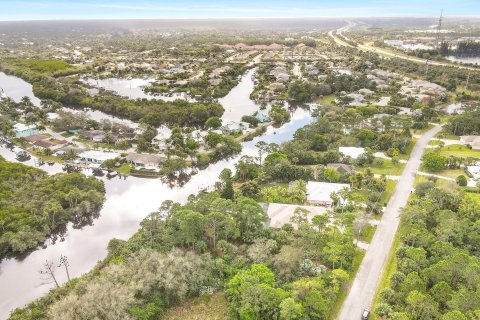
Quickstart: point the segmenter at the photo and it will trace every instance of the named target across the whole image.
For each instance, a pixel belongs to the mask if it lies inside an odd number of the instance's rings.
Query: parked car
[[[364,311],[363,311],[361,319],[364,320],[368,320],[370,312],[370,310],[368,309],[364,309]]]

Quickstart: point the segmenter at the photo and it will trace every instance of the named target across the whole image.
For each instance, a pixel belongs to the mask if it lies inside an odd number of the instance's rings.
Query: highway
[[[348,320],[361,319],[362,312],[366,308],[370,308],[382,274],[385,268],[387,258],[392,246],[394,239],[400,220],[400,215],[402,208],[406,205],[414,183],[414,179],[421,162],[421,158],[428,143],[441,129],[441,125],[437,125],[421,136],[416,143],[408,161],[383,215],[354,280],[348,295],[342,306],[338,320]]]
[[[346,37],[343,33],[347,31],[356,25],[353,23],[349,23],[348,25],[338,29],[329,31],[328,36],[334,40],[334,42],[341,46],[355,48],[359,50],[372,52],[382,56],[401,59],[409,61],[416,63],[420,63],[438,66],[451,67],[461,69],[476,71],[480,71],[480,68],[471,67],[453,64],[454,63],[441,62],[423,59],[402,54],[395,53],[390,51],[375,47],[369,44],[363,44],[357,43]],[[356,46],[354,46],[345,41],[340,38],[342,37],[353,43],[356,43]],[[333,34],[336,31],[340,37]]]

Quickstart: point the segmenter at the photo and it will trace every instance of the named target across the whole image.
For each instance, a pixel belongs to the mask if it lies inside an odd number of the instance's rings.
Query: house
[[[28,125],[21,123],[16,123],[13,127],[14,132],[16,137],[19,138],[24,138],[33,135],[37,134],[39,131],[35,125]]]
[[[262,112],[257,112],[255,116],[256,119],[261,123],[263,123],[271,121],[271,120],[267,114]]]
[[[339,147],[339,152],[343,154],[345,156],[351,157],[352,159],[356,159],[361,155],[365,153],[365,149],[360,147]]]
[[[241,132],[243,130],[248,128],[249,126],[249,124],[245,122],[240,122],[230,121],[225,125],[221,127],[220,128],[224,134],[232,134]]]
[[[480,136],[461,136],[460,139],[460,141],[464,144],[470,145],[472,148],[472,150],[480,150]]]
[[[347,184],[336,183],[318,182],[309,181],[306,186],[307,190],[307,202],[311,204],[323,206],[327,207],[331,207],[335,204],[331,194],[340,192],[345,189],[349,190],[350,186]],[[343,205],[347,203],[343,198],[339,196],[339,205]]]
[[[341,163],[330,163],[325,167],[330,168],[334,168],[337,172],[341,174],[341,175],[350,174],[354,173],[355,171],[353,166]]]
[[[91,140],[96,142],[100,142],[105,138],[105,134],[104,131],[98,130],[83,130],[78,132],[78,136],[82,139],[87,140]]]
[[[294,215],[297,208],[302,209],[307,211],[307,218],[310,222],[313,217],[317,215],[321,215],[326,213],[328,209],[326,207],[316,206],[305,206],[286,204],[272,203],[267,204],[266,212],[269,218],[269,226],[273,228],[281,228],[285,224],[290,223],[291,219]]]
[[[145,154],[133,153],[129,153],[126,157],[127,162],[137,167],[143,167],[148,168],[157,169],[160,163],[164,158],[163,156],[152,154]]]
[[[102,164],[104,161],[114,159],[119,157],[120,155],[119,153],[111,152],[95,151],[91,150],[89,151],[85,151],[79,154],[80,162],[86,163],[97,164]]]
[[[473,180],[480,181],[480,166],[466,166],[466,168],[465,168],[467,173],[472,176]]]

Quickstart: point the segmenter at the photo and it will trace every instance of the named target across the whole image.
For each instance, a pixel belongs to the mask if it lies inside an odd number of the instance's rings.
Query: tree
[[[407,312],[411,314],[412,319],[425,320],[435,319],[438,318],[438,306],[430,297],[423,294],[417,291],[413,291],[406,297],[406,308]]]
[[[429,152],[423,156],[423,164],[426,169],[430,172],[436,172],[444,170],[446,166],[446,158],[439,153],[437,152]]]
[[[375,314],[382,319],[387,319],[393,311],[391,306],[389,304],[385,303],[379,303],[376,308],[375,310]]]
[[[259,158],[259,163],[261,166],[262,162],[262,158],[264,154],[268,151],[269,147],[269,145],[264,141],[260,141],[256,143],[255,146],[258,150]]]
[[[221,173],[220,174],[220,178],[222,181],[223,185],[221,191],[221,198],[233,200],[234,198],[234,193],[232,179],[232,173],[230,169],[223,169]]]
[[[467,320],[467,317],[460,312],[461,311],[455,310],[447,313],[442,316],[441,320]]]
[[[280,320],[293,320],[302,319],[304,312],[302,305],[296,302],[295,301],[294,299],[289,297],[289,298],[284,299],[280,304]]]
[[[207,128],[211,128],[215,129],[220,127],[222,126],[222,122],[220,118],[218,117],[209,117],[205,123],[205,127]]]
[[[456,182],[459,186],[463,187],[467,186],[468,182],[466,177],[464,175],[460,175],[456,178]]]
[[[45,275],[45,276],[44,280],[48,281],[52,281],[54,282],[56,287],[59,287],[59,284],[55,276],[55,267],[53,261],[50,261],[46,260],[41,270],[39,271],[41,275]]]

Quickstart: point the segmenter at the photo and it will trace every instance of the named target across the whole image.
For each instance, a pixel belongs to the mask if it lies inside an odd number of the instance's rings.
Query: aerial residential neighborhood
[[[480,311],[480,6],[474,1],[310,1],[180,1],[168,4],[156,1],[129,2],[125,0],[83,1],[2,2],[0,13],[0,319],[21,320],[311,320],[479,320]]]

